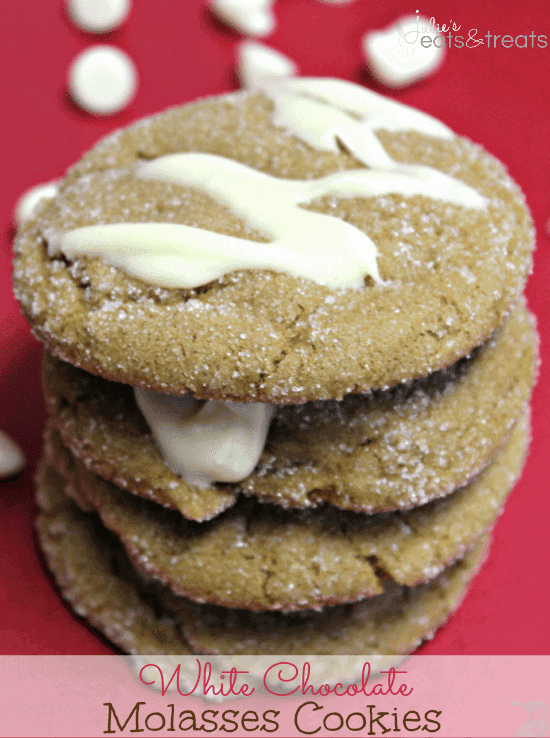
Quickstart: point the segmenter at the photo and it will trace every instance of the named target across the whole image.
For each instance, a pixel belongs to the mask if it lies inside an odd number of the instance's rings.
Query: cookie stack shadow
[[[383,390],[293,405],[277,406],[261,458],[251,475],[237,484],[214,484],[203,490],[187,484],[167,466],[136,403],[133,388],[95,376],[45,353],[44,388],[49,415],[44,455],[38,474],[39,536],[47,561],[63,594],[75,611],[124,651],[133,653],[264,654],[389,654],[410,652],[442,625],[460,603],[471,580],[486,556],[491,530],[521,472],[529,440],[529,399],[536,372],[537,339],[533,321],[521,299],[501,328],[490,339],[455,364],[420,379]]]

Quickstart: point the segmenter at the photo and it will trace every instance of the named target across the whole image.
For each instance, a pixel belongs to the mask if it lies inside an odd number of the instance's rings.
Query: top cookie
[[[332,80],[285,80],[261,91],[232,94],[173,109],[118,132],[96,145],[67,175],[56,198],[44,204],[19,233],[16,243],[15,291],[27,319],[52,353],[75,365],[110,379],[177,394],[192,392],[198,397],[290,403],[333,398],[422,376],[457,361],[500,326],[523,287],[532,262],[533,230],[521,193],[500,163],[473,143],[457,137],[437,121],[358,86]]]

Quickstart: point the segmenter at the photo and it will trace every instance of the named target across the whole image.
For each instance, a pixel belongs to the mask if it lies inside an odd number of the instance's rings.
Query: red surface
[[[238,35],[211,19],[201,0],[139,0],[124,27],[100,40],[120,45],[136,60],[141,77],[140,91],[130,108],[114,118],[97,119],[77,111],[67,100],[64,89],[65,72],[72,57],[97,39],[75,30],[66,20],[60,2],[23,0],[3,4],[0,90],[2,157],[0,212],[1,255],[0,274],[0,425],[21,443],[30,462],[19,480],[0,483],[0,630],[0,653],[103,654],[111,650],[67,609],[52,586],[36,548],[33,527],[33,475],[40,448],[44,413],[38,381],[40,351],[10,294],[11,210],[16,197],[27,187],[58,176],[102,135],[139,117],[200,96],[236,88],[232,66]],[[394,96],[439,117],[461,134],[479,142],[505,162],[525,192],[540,234],[535,269],[527,290],[530,305],[537,314],[542,338],[542,371],[534,397],[534,439],[528,465],[497,526],[491,558],[477,578],[461,609],[422,651],[431,654],[550,654],[550,639],[547,616],[550,599],[548,582],[550,497],[546,459],[549,414],[547,288],[550,239],[543,230],[550,213],[550,48],[488,48],[486,44],[474,48],[452,49],[438,75]],[[308,0],[275,0],[278,26],[268,43],[298,60],[303,74],[339,76],[376,87],[361,65],[360,40],[365,30],[383,27],[400,15],[418,10],[441,24],[454,20],[464,32],[477,27],[478,34],[546,34],[550,42],[550,16],[547,0],[523,2],[428,0],[415,6],[403,1],[361,0],[339,7]]]

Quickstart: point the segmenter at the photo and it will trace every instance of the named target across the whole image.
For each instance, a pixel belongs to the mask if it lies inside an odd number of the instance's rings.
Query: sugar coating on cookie
[[[537,337],[528,314],[517,308],[500,332],[469,358],[421,380],[367,396],[349,395],[339,402],[317,402],[280,408],[273,423],[264,453],[252,475],[238,486],[246,492],[285,506],[312,507],[327,502],[338,507],[369,513],[394,509],[407,509],[445,495],[468,481],[496,456],[528,400],[537,373]]]
[[[132,388],[98,378],[47,355],[44,366],[44,388],[47,408],[67,447],[94,472],[123,488],[179,510],[186,517],[199,520],[210,519],[230,505],[240,490],[284,506],[313,507],[327,502],[337,507],[370,513],[394,509],[406,509],[446,494],[467,481],[494,458],[529,397],[536,369],[536,334],[524,306],[517,307],[499,333],[470,357],[443,371],[395,389],[363,395],[348,395],[341,401],[326,401],[277,407],[259,464],[249,476],[235,485],[211,485],[201,490],[188,484],[169,468],[134,400]]]
[[[176,622],[167,616],[159,617],[157,608],[151,605],[152,591],[136,576],[128,573],[130,566],[119,566],[115,574],[113,570],[114,554],[119,547],[114,536],[109,538],[108,531],[100,529],[63,494],[63,478],[43,462],[39,466],[37,477],[37,503],[41,511],[36,523],[40,546],[64,596],[75,612],[126,653],[162,654],[167,653],[190,653],[188,646],[178,634]]]
[[[252,613],[198,605],[166,599],[180,617],[181,634],[194,652],[205,654],[251,655],[260,654],[319,655],[376,654],[390,654],[409,653],[425,639],[433,637],[434,632],[460,604],[467,586],[482,564],[488,553],[488,537],[484,536],[464,558],[444,570],[438,577],[426,584],[408,588],[388,582],[382,595],[350,605],[324,609],[318,613],[301,613],[286,615],[275,613]]]
[[[75,611],[126,653],[168,654],[209,653],[254,654],[287,653],[290,647],[295,654],[409,653],[442,624],[460,603],[469,582],[485,557],[488,544],[486,537],[466,556],[429,583],[415,588],[391,586],[381,596],[355,604],[296,616],[258,615],[207,606],[200,608],[144,582],[132,568],[119,544],[98,523],[81,512],[63,493],[64,479],[43,463],[39,469],[37,499],[41,512],[37,524],[40,545],[62,593]]]
[[[201,602],[251,610],[279,610],[288,612],[354,601],[382,592],[382,572],[399,583],[411,586],[433,578],[453,561],[464,555],[493,524],[522,467],[528,440],[528,421],[526,415],[516,426],[503,452],[476,480],[452,495],[406,513],[376,516],[357,515],[328,507],[318,511],[288,512],[274,506],[242,500],[221,516],[207,524],[196,524],[185,521],[177,514],[130,496],[89,472],[66,451],[58,452],[47,460],[67,479],[66,492],[86,511],[98,511],[105,526],[120,538],[135,568],[170,588],[176,594]],[[225,564],[220,569],[220,556]]]
[[[206,489],[191,486],[168,468],[149,436],[147,428],[134,405],[129,408],[128,397],[122,393],[117,397],[109,396],[110,408],[114,410],[115,426],[111,425],[111,431],[115,430],[115,438],[103,436],[101,446],[103,453],[99,453],[95,442],[105,427],[99,418],[97,422],[88,417],[87,434],[74,433],[75,424],[65,415],[65,421],[59,415],[53,423],[51,419],[46,427],[45,438],[46,454],[59,457],[64,451],[63,445],[90,470],[115,484],[120,488],[170,509],[176,510],[187,519],[202,522],[216,517],[234,504],[237,498],[237,491],[229,485],[212,486]],[[128,424],[121,420],[131,418],[137,423],[127,436]],[[116,441],[117,414],[120,421],[124,439],[119,435]],[[50,410],[54,411],[51,394],[47,400]],[[99,407],[107,408],[104,404],[105,397],[99,397]],[[49,430],[54,424],[61,437]],[[85,408],[80,418],[84,420],[86,413]],[[93,439],[95,429],[98,435]],[[87,391],[81,386],[80,391]]]
[[[237,269],[196,288],[160,287],[132,276],[96,257],[80,255],[68,260],[55,250],[67,235],[90,228],[144,224],[146,229],[162,224],[227,238],[264,247],[270,239],[212,194],[177,182],[142,177],[143,162],[183,154],[222,157],[270,177],[305,182],[364,170],[358,141],[360,116],[366,97],[353,85],[322,81],[285,80],[285,94],[241,93],[203,101],[145,120],[104,140],[70,171],[56,200],[21,232],[16,247],[15,289],[21,304],[36,333],[54,354],[104,377],[174,394],[192,392],[199,398],[253,400],[283,403],[337,397],[418,377],[453,363],[490,335],[504,319],[522,289],[531,263],[533,231],[521,194],[499,163],[472,143],[453,136],[445,126],[418,112],[413,123],[424,131],[404,130],[398,103],[376,128],[377,107],[389,108],[375,96],[369,137],[382,170],[390,159],[392,179],[401,167],[410,181],[413,172],[430,170],[430,177],[455,181],[463,191],[478,194],[476,207],[420,194],[389,193],[367,196],[325,195],[300,208],[346,225],[375,245],[379,282],[367,277],[362,288],[338,289],[267,268]],[[305,132],[296,129],[294,97],[311,111],[336,86],[343,109],[333,110],[340,124],[347,108],[345,147],[321,130],[315,131],[316,144],[304,140]],[[318,99],[305,93],[313,88]]]
[[[130,275],[165,288],[197,288],[241,268],[268,269],[307,279],[333,289],[363,289],[367,276],[380,283],[376,243],[358,228],[339,219],[304,211],[303,204],[332,195],[347,199],[397,193],[407,196],[423,196],[472,209],[484,209],[489,201],[470,186],[434,168],[395,162],[381,147],[373,132],[378,125],[395,130],[414,130],[446,138],[453,136],[450,130],[432,118],[349,83],[333,80],[306,79],[285,80],[266,78],[260,83],[275,104],[274,123],[285,127],[311,146],[331,151],[342,144],[366,167],[312,180],[298,181],[270,176],[218,155],[195,153],[171,154],[138,166],[136,176],[194,188],[229,208],[265,237],[266,242],[252,244],[250,240],[176,223],[122,223],[82,227],[58,235],[51,231],[48,238],[49,256],[63,255],[70,259],[96,256]],[[360,122],[350,116],[351,112],[364,116]]]

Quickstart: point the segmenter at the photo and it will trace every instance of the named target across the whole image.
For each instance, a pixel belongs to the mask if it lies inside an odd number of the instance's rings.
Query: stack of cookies
[[[296,79],[265,82],[260,89],[200,101],[140,122],[103,140],[69,171],[56,197],[43,202],[17,235],[15,289],[24,314],[45,346],[44,391],[50,416],[38,478],[39,540],[55,579],[74,610],[124,651],[133,653],[318,654],[405,654],[431,635],[457,607],[485,555],[490,531],[522,469],[529,437],[528,402],[536,371],[536,332],[521,295],[531,264],[534,231],[521,193],[498,161],[432,118],[353,84],[336,80]]]

